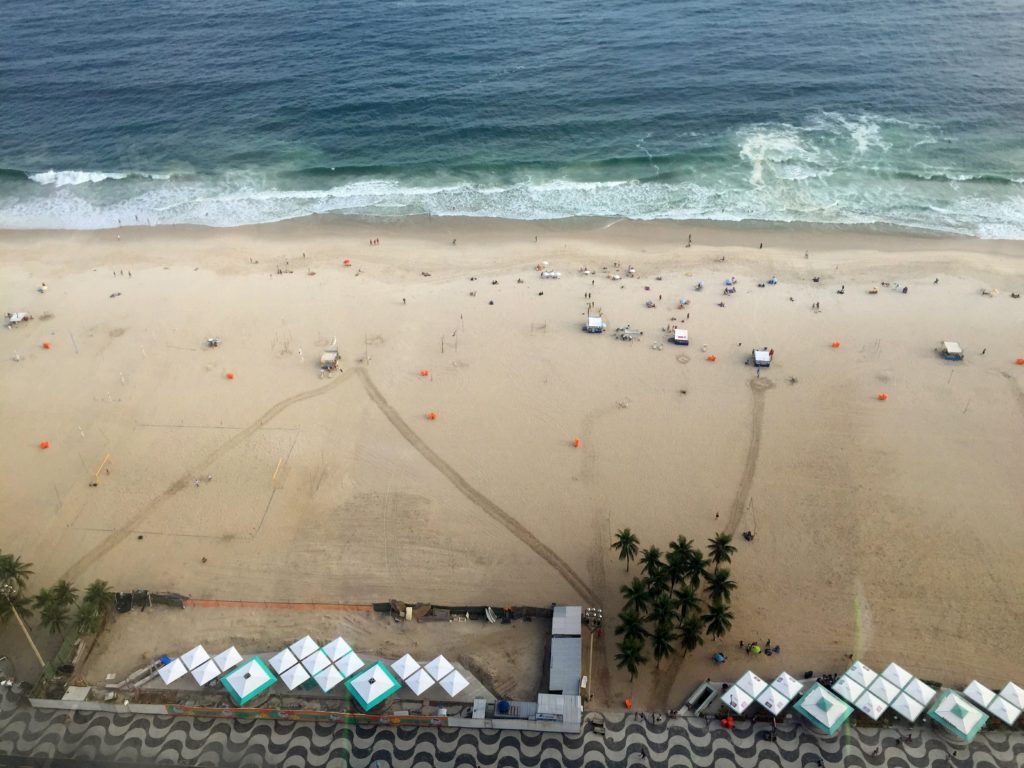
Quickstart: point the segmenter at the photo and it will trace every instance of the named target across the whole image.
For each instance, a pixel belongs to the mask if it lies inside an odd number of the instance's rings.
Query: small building
[[[689,337],[687,329],[679,329],[675,329],[672,341],[678,345],[689,345]]]
[[[753,351],[753,358],[755,367],[770,367],[772,358],[771,352],[767,349],[757,349]]]
[[[568,694],[560,695],[539,693],[537,701],[535,719],[545,721],[560,722],[568,724],[580,724],[582,717],[582,700],[580,696]]]
[[[572,636],[579,637],[581,634],[582,620],[582,610],[581,606],[557,606],[553,609],[552,624],[552,636]]]
[[[945,360],[950,360],[959,361],[964,359],[964,353],[962,348],[957,342],[949,341],[943,341],[939,350]]]
[[[581,680],[582,654],[582,647],[581,636],[552,637],[551,643],[548,692],[570,695],[579,695]]]
[[[322,370],[329,371],[335,370],[339,367],[340,361],[340,356],[337,349],[328,349],[321,355],[320,362],[320,366]]]
[[[603,333],[607,328],[607,324],[602,316],[591,316],[593,315],[587,317],[586,323],[583,327],[583,330],[589,333]]]

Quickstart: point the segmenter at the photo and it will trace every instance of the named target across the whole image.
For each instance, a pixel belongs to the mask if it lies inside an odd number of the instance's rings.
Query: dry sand
[[[0,234],[0,295],[4,311],[29,310],[38,319],[0,335],[4,549],[36,563],[35,590],[61,576],[220,598],[362,602],[385,600],[545,605],[555,601],[601,605],[613,617],[624,570],[609,548],[614,530],[629,525],[646,544],[663,547],[679,533],[703,542],[716,531],[757,531],[753,545],[738,540],[734,632],[679,664],[645,669],[635,684],[614,668],[610,631],[595,653],[596,704],[617,705],[629,691],[642,708],[672,706],[712,670],[707,656],[721,646],[737,675],[745,666],[736,641],[771,638],[784,653],[751,664],[760,673],[839,670],[850,652],[879,667],[894,659],[923,677],[961,684],[976,676],[991,686],[1024,676],[1017,651],[1024,640],[1024,502],[1024,366],[1024,303],[1008,296],[1024,287],[1020,244],[786,230],[765,231],[632,222],[523,223],[430,219],[387,225],[323,219],[230,230],[187,228]],[[628,323],[646,332],[639,344],[580,333],[588,291],[613,327]],[[689,298],[691,347],[655,349],[681,295]],[[322,381],[315,360],[334,335],[342,349],[344,374]],[[774,347],[775,363],[759,380],[743,362],[754,345]],[[634,264],[639,277],[618,282],[576,270]],[[963,343],[968,360],[949,364],[934,353],[942,338]],[[564,276],[542,281],[533,267],[545,259]],[[95,489],[88,482],[108,452],[113,461]],[[722,280],[737,275],[738,294],[722,297]],[[880,287],[883,279],[910,285],[907,295]],[[223,338],[220,349],[203,348],[209,334]],[[756,287],[774,273],[780,285]]]

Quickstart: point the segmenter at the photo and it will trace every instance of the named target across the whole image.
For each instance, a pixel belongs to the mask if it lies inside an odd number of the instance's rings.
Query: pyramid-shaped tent
[[[996,696],[987,708],[989,712],[1004,722],[1011,727],[1021,714],[1021,710],[1005,699],[1000,696]]]
[[[439,682],[441,686],[450,696],[455,697],[470,684],[458,670],[454,670]]]
[[[361,669],[362,669],[365,663],[355,652],[350,652],[341,659],[336,662],[335,666],[345,678],[349,678]]]
[[[845,674],[850,679],[866,689],[874,680],[878,674],[858,660],[854,662]]]
[[[786,672],[782,672],[772,681],[771,686],[784,695],[790,701],[803,690],[802,684],[792,676]]]
[[[295,688],[309,680],[311,676],[301,664],[297,664],[287,669],[279,676],[281,680],[289,690],[294,690]]]
[[[865,688],[852,680],[847,676],[843,674],[831,687],[832,691],[840,696],[848,702],[852,703],[863,695]]]
[[[738,679],[735,685],[752,697],[756,697],[767,687],[767,683],[752,671],[748,671]]]
[[[778,715],[788,704],[790,701],[774,688],[769,686],[757,697],[757,701],[770,712],[774,715]]]
[[[736,685],[732,685],[721,698],[722,702],[731,709],[738,714],[742,714],[750,707],[753,702],[753,698],[743,690]]]
[[[269,688],[278,680],[263,660],[258,657],[254,657],[221,676],[221,683],[238,706],[243,706]]]
[[[364,711],[369,711],[401,688],[401,684],[389,670],[381,662],[377,662],[345,682],[345,686],[353,697]]]
[[[221,674],[220,671],[214,662],[211,660],[192,671],[192,675],[196,682],[201,686],[205,685],[216,679]]]
[[[924,706],[927,706],[931,700],[935,697],[936,691],[916,677],[904,687],[904,692],[913,698]]]
[[[351,647],[343,638],[339,636],[324,646],[322,650],[332,662],[337,661],[352,651]]]
[[[857,708],[873,720],[878,720],[887,707],[886,703],[869,691],[867,691],[854,703]]]
[[[322,670],[331,664],[329,657],[320,649],[319,649],[304,659],[301,663],[311,675],[315,675]]]
[[[988,706],[996,696],[995,692],[991,690],[976,680],[972,680],[964,690],[964,694],[973,702],[982,707],[987,708]]]
[[[269,661],[270,666],[279,674],[296,665],[299,661],[291,651],[287,647],[272,657]]]
[[[455,669],[453,666],[443,655],[439,655],[423,667],[431,677],[436,680],[442,679]]]
[[[181,660],[180,658],[175,658],[168,664],[162,667],[158,671],[160,676],[163,681],[167,685],[187,674],[189,670]]]
[[[392,669],[399,678],[403,680],[410,676],[420,668],[419,664],[415,660],[411,655],[407,653],[399,659],[391,664]]]
[[[977,734],[984,725],[988,718],[986,714],[972,704],[956,691],[947,690],[937,698],[935,702],[929,710],[928,715],[944,728],[968,744]]]
[[[868,690],[881,701],[887,705],[900,693],[900,689],[895,686],[881,675],[880,675],[869,685]]]
[[[924,705],[904,691],[899,694],[890,706],[895,711],[910,722],[915,722],[924,710]]]
[[[834,734],[850,716],[853,710],[851,706],[816,682],[793,706],[815,726],[830,736]]]
[[[894,662],[889,664],[880,675],[897,689],[902,689],[913,679],[913,675]]]
[[[225,672],[241,663],[244,659],[234,646],[232,646],[213,658],[213,661],[221,672]]]
[[[419,669],[403,681],[412,691],[415,695],[420,696],[433,685],[435,681],[430,676],[424,669]]]
[[[318,645],[308,634],[293,643],[288,649],[294,654],[297,659],[302,660],[308,657],[319,649]]]
[[[198,645],[181,656],[181,660],[190,671],[195,669],[210,660],[210,656],[202,645]]]
[[[315,675],[314,679],[323,692],[327,693],[339,684],[344,678],[334,665],[329,665]]]

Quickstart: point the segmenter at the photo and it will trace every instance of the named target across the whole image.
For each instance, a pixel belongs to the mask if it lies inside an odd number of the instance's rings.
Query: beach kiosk
[[[590,333],[603,333],[607,328],[607,324],[601,316],[588,315],[587,320],[583,327],[583,331]]]
[[[951,341],[942,341],[939,351],[945,360],[962,361],[964,358],[964,353],[959,343]]]
[[[772,356],[771,351],[766,348],[764,349],[756,349],[752,351],[753,356],[754,366],[768,368],[771,364]]]
[[[340,357],[337,348],[331,348],[324,351],[320,359],[320,366],[323,371],[333,371],[339,369]]]
[[[676,345],[689,345],[689,339],[688,330],[684,329],[675,329],[672,340]]]

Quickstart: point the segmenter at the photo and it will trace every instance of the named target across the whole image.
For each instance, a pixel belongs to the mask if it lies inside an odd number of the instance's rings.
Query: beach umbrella
[[[365,663],[355,652],[350,652],[334,664],[344,677],[347,678],[351,676],[361,669]]]
[[[308,634],[293,643],[289,648],[296,658],[300,660],[305,659],[319,649],[318,645]]]
[[[926,707],[935,696],[937,691],[923,683],[919,678],[915,678],[904,688],[904,692]]]
[[[345,686],[364,711],[368,711],[383,701],[401,688],[401,684],[387,668],[382,663],[378,661],[345,682]]]
[[[242,662],[243,658],[234,646],[232,646],[213,658],[213,661],[222,673],[236,666]]]
[[[753,698],[748,694],[736,685],[732,685],[721,698],[722,702],[731,709],[738,714],[742,714],[753,702]]]
[[[298,664],[298,660],[292,652],[286,648],[271,658],[269,662],[270,665],[276,673],[281,674],[287,669]]]
[[[967,697],[980,706],[986,708],[996,696],[994,692],[976,680],[972,680],[964,689],[964,693]]]
[[[353,650],[348,643],[343,638],[339,636],[323,647],[324,652],[332,662],[337,661]]]
[[[848,676],[844,675],[832,685],[832,691],[851,703],[857,700],[864,693],[865,688],[852,680]]]
[[[1022,710],[1000,696],[996,696],[990,704],[986,707],[990,713],[994,715],[1011,727],[1021,714]]]
[[[913,679],[912,675],[896,663],[890,663],[880,675],[898,689],[903,689]]]
[[[846,671],[846,676],[859,685],[866,688],[873,682],[878,674],[858,660]]]
[[[214,680],[220,675],[220,671],[212,659],[192,671],[192,676],[200,686],[206,685]]]
[[[442,679],[454,669],[451,663],[442,655],[438,656],[426,664],[424,668],[429,675],[436,680]]]
[[[222,676],[220,680],[222,685],[238,706],[243,706],[274,684],[278,680],[260,657],[253,657]]]
[[[958,692],[951,690],[947,690],[940,694],[928,712],[929,716],[947,730],[965,742],[969,743],[984,725],[988,718],[986,714],[972,704]]]
[[[755,698],[767,687],[767,683],[752,671],[748,671],[734,684],[744,691],[750,696]]]
[[[403,680],[411,675],[421,667],[411,655],[407,653],[399,659],[391,664],[392,670]]]
[[[455,670],[440,681],[441,687],[453,698],[469,685],[468,681],[465,678],[459,671]]]
[[[769,686],[757,697],[757,701],[764,707],[774,715],[778,715],[788,704],[789,700],[773,687]]]
[[[896,697],[900,693],[900,689],[881,676],[877,676],[868,688],[869,691],[886,704],[891,703]]]
[[[188,673],[188,669],[180,658],[175,658],[168,664],[160,668],[158,672],[164,683],[168,685]]]
[[[202,645],[197,646],[181,656],[181,660],[190,671],[195,669],[210,660],[210,657]]]
[[[909,695],[905,692],[901,692],[891,704],[891,708],[910,722],[914,722],[920,716],[924,709],[924,705]]]
[[[314,675],[314,679],[323,692],[327,693],[342,681],[343,677],[336,667],[329,664],[328,666]]]
[[[814,726],[823,731],[828,735],[833,735],[851,715],[853,710],[851,706],[831,692],[819,683],[815,683],[794,705],[795,709],[811,722]]]
[[[999,695],[1018,708],[1024,710],[1024,689],[1009,681],[1002,690]]]
[[[422,694],[434,684],[434,679],[423,669],[419,669],[407,678],[404,682],[410,688],[414,694],[418,696]]]
[[[302,665],[296,664],[283,672],[279,677],[289,690],[293,690],[300,685],[310,679],[310,675]]]
[[[886,708],[886,703],[878,698],[872,693],[867,691],[854,703],[857,708],[873,720],[877,720],[882,715]]]
[[[311,675],[315,675],[319,672],[323,670],[331,664],[329,657],[320,649],[316,649],[318,650],[303,660],[302,664]]]
[[[797,680],[786,672],[782,672],[770,685],[786,697],[787,701],[791,700],[803,690],[803,685]]]

